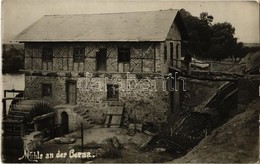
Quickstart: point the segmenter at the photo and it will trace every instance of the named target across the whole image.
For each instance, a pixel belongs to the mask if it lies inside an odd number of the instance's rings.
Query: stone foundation
[[[96,123],[104,124],[105,117],[111,103],[117,102],[121,102],[125,104],[124,109],[124,118],[127,117],[131,119],[135,118],[139,121],[158,123],[166,121],[167,114],[166,113],[170,107],[169,106],[169,93],[164,88],[165,84],[163,80],[152,78],[137,78],[135,74],[127,75],[114,75],[104,74],[93,77],[59,77],[37,76],[26,76],[25,79],[26,88],[25,92],[25,96],[31,99],[42,99],[47,101],[53,105],[57,105],[66,104],[66,81],[72,79],[77,81],[76,99],[77,105],[84,106],[89,109],[89,113]],[[106,84],[115,84],[125,89],[119,90],[119,99],[116,101],[107,100]],[[41,86],[45,83],[52,83],[52,96],[48,97],[42,97],[42,90]],[[72,117],[73,115],[68,108],[66,111],[68,115],[72,118],[71,122],[78,122],[77,117]],[[105,78],[103,78],[109,75],[111,79],[106,81]],[[126,76],[132,76],[130,81],[128,80]],[[110,80],[116,77],[121,80]],[[89,90],[87,86],[93,86]],[[139,86],[139,88],[133,89],[135,86]],[[76,127],[68,127],[72,130]]]

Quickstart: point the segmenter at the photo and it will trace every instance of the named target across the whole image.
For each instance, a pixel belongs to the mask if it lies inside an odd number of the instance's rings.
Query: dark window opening
[[[118,62],[121,63],[129,63],[130,61],[130,48],[118,48]]]
[[[73,62],[84,62],[85,56],[85,48],[74,48],[73,57]]]
[[[42,96],[52,96],[52,84],[42,84]]]
[[[53,58],[53,49],[51,48],[43,48],[42,51],[42,61],[45,62],[52,62]]]
[[[167,60],[167,47],[168,46],[164,45],[164,62],[168,61]]]
[[[119,99],[119,92],[118,85],[108,84],[107,87],[107,100],[114,100],[115,101]]]
[[[178,60],[179,56],[179,44],[177,44],[176,47],[176,57]]]
[[[96,70],[99,71],[106,71],[107,63],[107,49],[105,48],[100,48],[102,49],[98,49],[96,52]]]
[[[173,65],[173,43],[171,41],[170,46],[170,55],[171,65]]]
[[[171,41],[170,46],[170,60],[173,60],[173,54],[174,56],[173,51],[174,51],[173,47],[173,43]]]

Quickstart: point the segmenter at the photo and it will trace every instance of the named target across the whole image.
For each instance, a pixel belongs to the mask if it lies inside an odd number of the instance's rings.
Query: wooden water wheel
[[[25,133],[30,132],[35,130],[34,125],[37,120],[39,120],[35,118],[41,118],[49,114],[54,114],[54,110],[53,108],[48,102],[40,100],[23,100],[19,102],[18,102],[11,107],[7,116],[6,120],[3,121],[3,126],[4,134],[10,136],[8,135],[13,136],[22,135]],[[44,119],[42,122],[44,123]],[[49,126],[51,125],[46,125]]]

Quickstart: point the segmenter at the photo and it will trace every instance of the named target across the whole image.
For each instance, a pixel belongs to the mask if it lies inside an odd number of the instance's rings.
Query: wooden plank
[[[52,117],[54,116],[55,112],[51,112],[51,113],[40,115],[42,116],[38,116],[33,119],[34,123],[36,121],[42,120],[47,118]]]
[[[109,127],[120,127],[121,122],[122,118],[122,116],[114,116],[113,114],[111,122],[111,126]]]
[[[111,115],[106,115],[105,123],[104,127],[108,127],[111,120],[112,115],[111,117]]]
[[[30,114],[30,111],[13,111],[13,110],[9,112],[9,115],[26,115]]]
[[[23,121],[21,120],[3,120],[3,124],[7,124],[11,123],[16,124],[14,123],[19,124],[23,123]]]
[[[28,105],[14,105],[12,109],[12,110],[17,111],[28,111],[32,110],[32,107],[34,106]]]
[[[17,90],[14,89],[10,90],[3,90],[6,92],[18,92],[16,93],[24,92],[24,90]]]
[[[114,115],[114,114],[117,115],[122,115],[123,113],[123,106],[110,106],[107,112],[107,114]]]
[[[21,97],[6,97],[2,99],[2,101],[5,100],[23,100],[25,98]]]
[[[24,116],[14,115],[8,115],[7,119],[8,118],[15,119],[23,120],[24,118]]]
[[[24,100],[26,101],[21,101],[19,105],[33,105],[37,103],[42,102],[41,100]]]

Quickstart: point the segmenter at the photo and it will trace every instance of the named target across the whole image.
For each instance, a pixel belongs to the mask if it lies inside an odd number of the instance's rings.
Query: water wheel
[[[10,135],[20,135],[22,130],[26,132],[27,131],[32,131],[33,129],[33,122],[36,117],[53,112],[55,112],[53,108],[48,102],[40,100],[24,100],[14,104],[10,109],[8,114],[6,120],[3,121],[3,125],[4,133]]]

